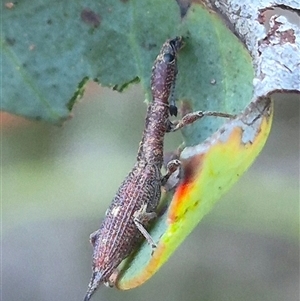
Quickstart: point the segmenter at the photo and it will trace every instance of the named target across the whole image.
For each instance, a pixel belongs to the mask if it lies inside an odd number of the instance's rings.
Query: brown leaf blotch
[[[81,17],[82,21],[83,21],[87,24],[95,28],[99,26],[101,21],[100,16],[98,14],[91,10],[86,8],[87,9],[83,9],[81,13]]]

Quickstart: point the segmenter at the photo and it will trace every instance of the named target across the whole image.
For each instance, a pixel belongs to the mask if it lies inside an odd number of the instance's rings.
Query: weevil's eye
[[[176,56],[170,53],[166,53],[165,55],[164,53],[164,61],[168,63],[172,62],[173,60],[174,62],[175,57]]]

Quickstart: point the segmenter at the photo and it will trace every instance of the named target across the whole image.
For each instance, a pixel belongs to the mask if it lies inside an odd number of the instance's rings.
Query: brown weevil
[[[206,112],[198,111],[185,115],[183,119],[172,123],[169,119],[170,115],[177,115],[177,109],[174,99],[174,90],[177,71],[177,55],[183,44],[182,36],[168,40],[164,43],[154,63],[152,70],[151,84],[152,100],[148,107],[145,122],[145,126],[138,152],[136,163],[119,188],[107,211],[104,219],[99,229],[90,235],[90,239],[93,249],[92,277],[84,301],[88,301],[99,286],[103,283],[107,283],[113,285],[118,273],[117,268],[122,261],[132,253],[144,237],[154,249],[156,245],[146,228],[149,222],[156,217],[156,210],[160,200],[161,188],[165,184],[172,173],[180,167],[180,160],[174,160],[168,163],[166,176],[162,175],[164,135],[168,132],[175,131],[190,123],[204,116],[213,116],[232,117],[232,115],[213,112]]]

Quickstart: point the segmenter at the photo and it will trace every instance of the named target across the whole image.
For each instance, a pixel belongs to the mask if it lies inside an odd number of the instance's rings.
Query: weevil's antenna
[[[175,85],[173,82],[171,93],[169,100],[169,111],[171,116],[177,116],[178,110],[177,106],[176,105],[175,97],[174,95]]]

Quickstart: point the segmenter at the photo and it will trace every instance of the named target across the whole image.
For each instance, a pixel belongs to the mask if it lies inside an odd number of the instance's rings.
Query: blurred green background
[[[97,86],[91,82],[84,98],[75,108],[73,118],[60,127],[28,121],[3,114],[1,118],[2,135],[1,139],[2,149],[2,301],[64,301],[77,300],[82,301],[91,275],[91,259],[92,249],[89,243],[89,234],[98,228],[105,211],[118,187],[134,163],[143,127],[146,106],[143,102],[144,96],[139,86],[120,94]],[[93,300],[192,301],[253,301],[295,301],[299,299],[299,95],[278,95],[275,105],[275,117],[271,135],[261,155],[250,169],[226,196],[222,198],[162,269],[151,279],[139,288],[124,292],[103,287],[94,295]],[[181,143],[180,134],[168,134],[166,141],[166,150],[172,150]]]

